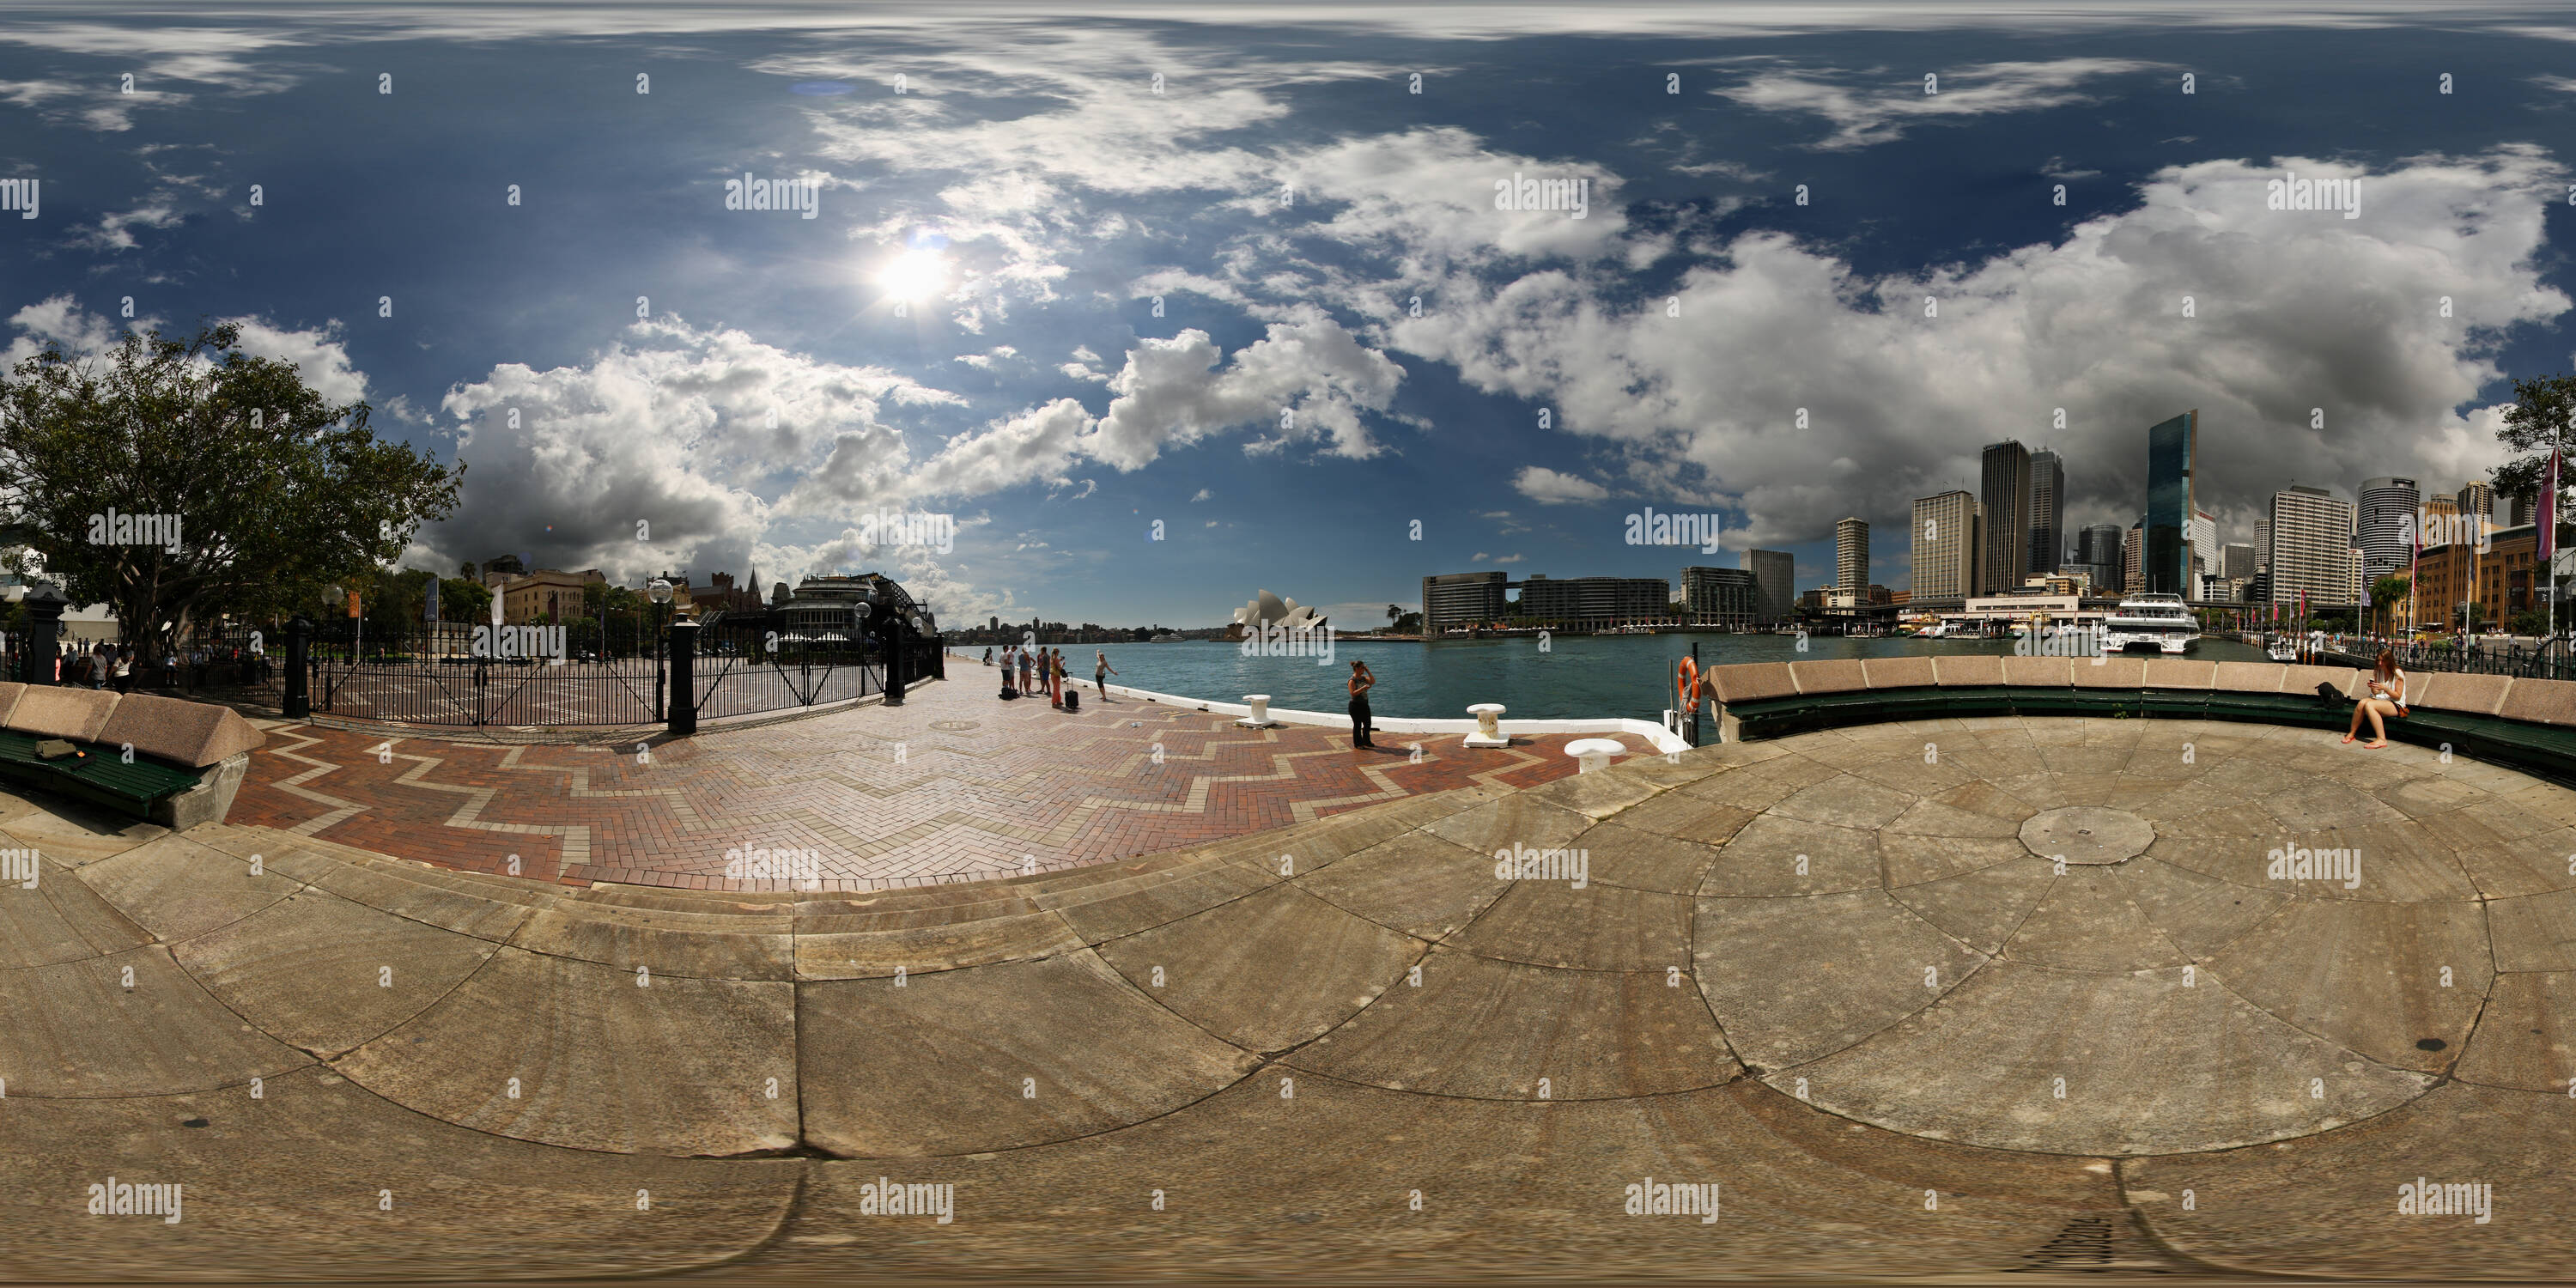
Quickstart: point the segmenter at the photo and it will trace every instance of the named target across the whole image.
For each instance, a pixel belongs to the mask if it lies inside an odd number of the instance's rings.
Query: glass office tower
[[[2148,497],[2141,571],[2146,592],[2191,595],[2191,561],[2190,524],[2197,511],[2192,475],[2195,452],[2197,409],[2152,426],[2148,432]]]

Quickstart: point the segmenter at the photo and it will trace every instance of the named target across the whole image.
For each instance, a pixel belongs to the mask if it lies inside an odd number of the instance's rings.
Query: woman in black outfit
[[[1349,711],[1353,723],[1354,747],[1374,749],[1372,737],[1372,716],[1367,694],[1376,681],[1363,661],[1355,659],[1352,663],[1352,674],[1348,683],[1350,696]]]

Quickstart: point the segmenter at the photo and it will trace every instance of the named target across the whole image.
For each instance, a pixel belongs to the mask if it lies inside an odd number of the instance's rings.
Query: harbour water
[[[1311,657],[1245,657],[1235,644],[1196,640],[1157,644],[1064,645],[1069,675],[1089,683],[1095,652],[1105,651],[1119,672],[1110,683],[1205,700],[1240,703],[1247,694],[1268,694],[1275,708],[1339,713],[1347,708],[1346,683],[1352,659],[1364,660],[1377,678],[1371,704],[1378,717],[1464,718],[1471,703],[1502,702],[1510,719],[1617,717],[1653,720],[1672,703],[1676,664],[1697,643],[1702,667],[1735,663],[1925,655],[2010,654],[2012,641],[1811,637],[1803,653],[1793,636],[1705,633],[1553,637],[1544,652],[1535,637],[1420,642],[1339,641],[1328,666]],[[2187,655],[2196,660],[2265,661],[2261,648],[2206,636]]]

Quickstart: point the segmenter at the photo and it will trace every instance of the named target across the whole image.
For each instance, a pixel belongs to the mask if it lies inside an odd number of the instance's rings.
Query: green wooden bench
[[[2033,658],[1963,655],[1959,656],[1737,664],[1708,671],[1722,741],[1762,740],[1828,728],[1925,719],[2006,716],[2224,720],[2340,730],[2349,726],[2355,696],[2366,691],[2366,672],[2350,668],[2158,658]],[[2410,675],[2409,715],[2385,721],[2389,736],[2576,787],[2576,682],[2432,672]],[[2319,697],[2320,683],[2334,696]]]
[[[157,696],[0,682],[0,781],[60,794],[178,830],[225,819],[247,767],[249,751],[264,742],[264,735],[231,709]],[[53,760],[39,755],[39,745],[51,739],[70,743],[77,754]]]

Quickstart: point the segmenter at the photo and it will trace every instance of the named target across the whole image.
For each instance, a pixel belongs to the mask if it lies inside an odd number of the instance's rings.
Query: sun
[[[877,283],[893,298],[910,301],[924,300],[937,295],[945,285],[947,267],[944,257],[932,249],[909,249],[897,255],[877,275]]]

